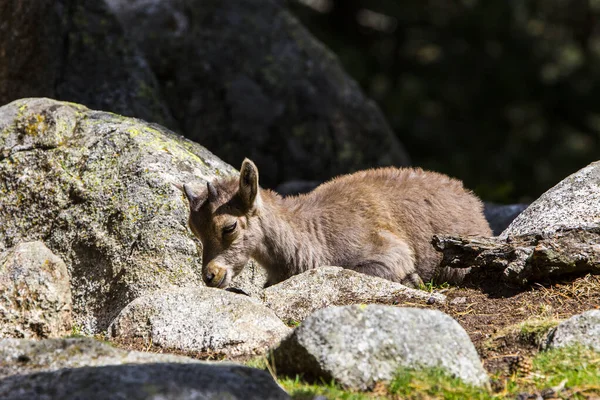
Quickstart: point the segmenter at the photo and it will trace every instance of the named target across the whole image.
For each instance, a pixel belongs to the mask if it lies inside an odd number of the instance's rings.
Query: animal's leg
[[[352,269],[359,272],[414,286],[418,286],[422,282],[415,269],[413,252],[405,241],[390,232],[383,231],[378,233],[377,237],[372,247],[365,255],[362,260],[357,260]]]
[[[363,260],[358,264],[352,267],[352,269],[358,272],[365,274],[382,278],[397,282],[401,282],[401,281],[392,270],[389,265],[384,264],[379,261],[372,259],[367,260]]]
[[[420,276],[415,272],[413,272],[413,273],[406,276],[401,282],[403,284],[409,287],[416,288],[420,288],[425,285],[424,284],[424,283]]]

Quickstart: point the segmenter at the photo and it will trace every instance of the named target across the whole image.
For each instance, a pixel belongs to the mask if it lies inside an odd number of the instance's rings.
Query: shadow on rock
[[[57,399],[86,399],[91,400],[113,398],[136,400],[154,398],[183,399],[285,399],[290,398],[265,371],[241,366],[229,365],[218,366],[214,365],[157,363],[155,364],[106,366],[100,367],[87,367],[13,376],[0,380],[0,398],[7,400],[16,399],[34,398],[42,400]]]

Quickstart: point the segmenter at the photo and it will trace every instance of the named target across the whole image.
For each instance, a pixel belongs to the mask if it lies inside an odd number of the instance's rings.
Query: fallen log
[[[503,238],[460,237],[437,235],[431,240],[435,249],[443,253],[441,267],[464,268],[472,268],[472,273],[484,272],[489,275],[497,274],[508,282],[524,285],[572,274],[600,273],[600,227],[592,228],[574,228],[560,230],[547,234],[532,234]]]

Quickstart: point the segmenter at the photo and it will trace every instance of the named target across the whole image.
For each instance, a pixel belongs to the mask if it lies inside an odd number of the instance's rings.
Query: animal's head
[[[258,169],[252,161],[245,159],[242,164],[239,178],[217,180],[201,190],[194,190],[188,185],[184,185],[184,190],[190,204],[189,226],[198,239],[203,243],[203,262],[202,275],[203,279],[208,286],[224,288],[228,286],[233,278],[241,272],[259,243],[261,233],[257,223],[257,215],[261,204],[258,179]]]

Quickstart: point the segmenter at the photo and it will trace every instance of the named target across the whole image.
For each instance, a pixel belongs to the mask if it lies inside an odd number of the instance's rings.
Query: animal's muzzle
[[[206,285],[212,287],[222,287],[226,280],[227,276],[227,269],[215,263],[211,262],[208,265],[203,275],[203,279]]]

